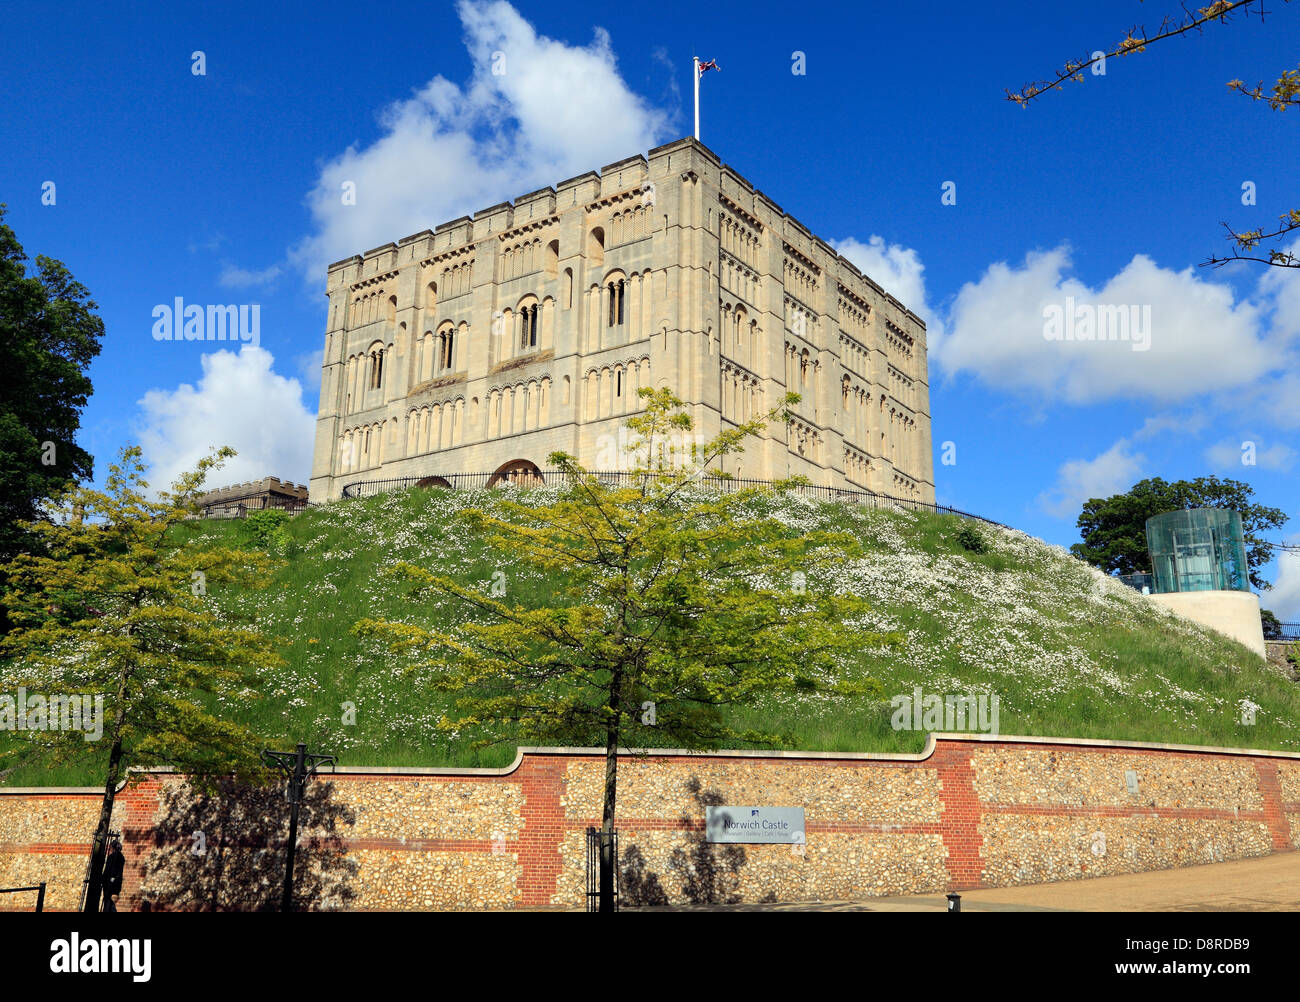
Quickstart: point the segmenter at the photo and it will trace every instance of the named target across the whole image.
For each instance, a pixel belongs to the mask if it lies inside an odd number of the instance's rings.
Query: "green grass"
[[[1296,750],[1298,687],[1241,646],[1176,617],[1048,544],[1014,531],[978,526],[988,551],[973,552],[958,538],[962,521],[952,516],[876,511],[789,496],[762,498],[754,505],[799,532],[806,528],[844,528],[861,538],[868,556],[826,580],[809,575],[808,587],[848,589],[871,598],[873,627],[903,633],[900,647],[862,651],[839,666],[838,678],[874,677],[889,697],[921,688],[925,694],[997,694],[1000,734],[1081,737]],[[435,729],[451,698],[429,691],[385,650],[352,636],[351,627],[362,616],[380,615],[450,626],[466,615],[452,604],[412,607],[382,569],[401,558],[437,568],[461,580],[485,584],[504,573],[509,597],[526,605],[550,600],[557,582],[525,573],[488,549],[453,514],[467,504],[492,505],[491,492],[411,491],[312,509],[292,520],[278,539],[260,538],[285,558],[266,591],[209,593],[222,612],[254,619],[268,636],[281,639],[286,665],[266,677],[259,700],[222,709],[287,748],[296,740],[338,754],[342,765],[501,766],[514,758],[513,743],[476,752]],[[919,751],[926,735],[890,727],[890,704],[800,692],[731,711],[735,725],[788,733],[792,748],[826,751]],[[23,765],[5,776],[6,785],[88,785],[100,781],[106,749],[88,744],[85,760],[55,769]],[[185,545],[249,544],[254,527],[234,521],[187,525]],[[1253,726],[1241,723],[1241,700],[1258,705]],[[345,703],[356,706],[356,725],[342,723]]]

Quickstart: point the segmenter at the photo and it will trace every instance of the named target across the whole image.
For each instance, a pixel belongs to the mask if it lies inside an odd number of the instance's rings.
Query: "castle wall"
[[[624,905],[726,901],[822,901],[1083,879],[1262,856],[1296,849],[1300,835],[1300,754],[1070,739],[943,735],[915,755],[784,752],[650,753],[620,758],[617,817]],[[583,907],[586,828],[600,825],[603,753],[596,749],[526,749],[506,769],[347,769],[312,781],[304,808],[296,871],[306,907],[399,910]],[[125,906],[132,909],[277,909],[288,811],[279,788],[248,799],[196,800],[176,774],[154,771],[120,793],[117,812],[126,854]],[[0,887],[49,881],[49,908],[75,908],[99,799],[92,790],[0,790]],[[806,810],[806,845],[714,845],[703,838],[707,805],[797,806]],[[33,902],[10,894],[0,908],[29,909]]]
[[[329,305],[311,491],[313,502],[336,498],[349,482],[493,471],[514,460],[546,468],[551,451],[574,453],[589,468],[622,469],[628,460],[618,445],[623,421],[640,407],[637,388],[669,386],[687,402],[702,438],[766,412],[789,390],[802,394],[792,427],[778,427],[723,468],[760,480],[802,473],[815,483],[934,501],[924,323],[699,143],[687,138],[540,190],[334,264],[328,272]]]

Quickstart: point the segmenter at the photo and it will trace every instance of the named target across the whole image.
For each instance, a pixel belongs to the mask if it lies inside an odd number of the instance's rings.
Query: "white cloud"
[[[1095,290],[1068,274],[1071,264],[1068,248],[1028,254],[1019,268],[1001,262],[991,265],[979,280],[961,287],[947,322],[948,333],[931,353],[948,374],[970,371],[995,388],[1032,391],[1078,404],[1133,398],[1174,401],[1245,385],[1266,376],[1279,362],[1261,334],[1260,310],[1253,302],[1236,302],[1230,286],[1204,280],[1192,267],[1179,272],[1159,267],[1146,255],[1137,255],[1119,272]],[[1138,351],[1141,340],[1048,340],[1045,336],[1045,308],[1067,306],[1067,296],[1077,305],[1150,307],[1149,347]]]
[[[314,350],[297,354],[294,358],[294,363],[299,377],[305,390],[318,394],[321,382],[324,348],[318,348]]]
[[[259,271],[243,269],[236,266],[227,264],[222,270],[218,279],[220,286],[235,288],[263,287],[272,284],[282,271],[280,265],[273,265]]]
[[[230,445],[239,454],[209,478],[210,487],[255,480],[270,475],[306,484],[310,472],[316,416],[303,405],[301,384],[272,372],[273,358],[264,348],[245,346],[237,353],[225,350],[201,356],[203,374],[197,385],[182,384],[174,390],[150,389],[139,402],[143,412],[139,432],[153,490],[165,489],[215,447]]]
[[[1278,551],[1278,555],[1272,589],[1261,593],[1261,606],[1270,610],[1283,622],[1300,622],[1300,552]],[[1300,544],[1300,535],[1294,535],[1287,541],[1294,544]]]
[[[461,0],[457,7],[473,66],[472,78],[462,87],[437,75],[408,99],[391,104],[380,116],[383,134],[368,146],[353,145],[322,167],[317,184],[307,198],[316,231],[291,250],[291,259],[312,283],[322,284],[327,264],[566,178],[648,149],[664,140],[669,117],[632,92],[619,73],[609,34],[598,27],[590,44],[576,47],[541,35],[506,1]],[[356,205],[342,205],[343,183],[355,184]]]
[[[1204,455],[1217,471],[1235,471],[1238,475],[1251,467],[1242,460],[1253,455],[1254,466],[1260,469],[1284,471],[1290,469],[1296,458],[1296,451],[1287,445],[1280,443],[1264,444],[1259,436],[1248,434],[1239,439],[1226,439],[1206,447]]]
[[[1133,439],[1144,440],[1166,433],[1196,434],[1203,430],[1208,423],[1208,418],[1202,411],[1183,414],[1165,414],[1148,417],[1141,428],[1134,432]]]
[[[1271,299],[1274,305],[1273,329],[1279,340],[1285,343],[1300,336],[1300,269],[1274,267],[1270,266],[1265,269],[1259,281],[1259,287],[1261,294]],[[1286,248],[1291,254],[1300,255],[1300,240]]]
[[[835,250],[927,323],[927,343],[933,353],[935,342],[943,336],[939,319],[928,303],[924,279],[924,267],[917,250],[886,242],[882,236],[872,235],[865,244],[853,238],[830,242]]]
[[[1145,461],[1145,455],[1132,453],[1129,440],[1121,438],[1107,450],[1090,460],[1074,459],[1063,463],[1058,471],[1057,481],[1053,488],[1039,496],[1039,502],[1043,509],[1055,517],[1075,516],[1087,500],[1107,497],[1126,490],[1135,483]]]

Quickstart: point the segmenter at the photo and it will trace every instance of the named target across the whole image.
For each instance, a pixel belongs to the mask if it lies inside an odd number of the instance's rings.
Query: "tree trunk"
[[[614,877],[613,834],[616,808],[617,788],[617,765],[618,745],[621,732],[622,678],[621,672],[616,670],[611,681],[611,703],[613,710],[613,717],[606,731],[605,775],[600,843],[599,878],[599,910],[605,912],[614,910]]]
[[[100,816],[93,843],[87,892],[83,913],[94,913],[99,910],[103,881],[104,861],[107,849],[108,836],[123,757],[121,732],[124,716],[124,701],[127,670],[123,669],[120,674],[117,694],[114,706],[114,720],[112,730],[112,744]]]
[[[95,833],[90,866],[89,881],[84,909],[87,914],[99,911],[103,879],[104,863],[122,756],[121,738],[114,741],[110,755],[109,765],[100,817]]]

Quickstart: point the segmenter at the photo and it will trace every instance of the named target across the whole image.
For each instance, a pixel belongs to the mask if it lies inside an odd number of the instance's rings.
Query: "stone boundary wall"
[[[918,755],[786,752],[630,753],[620,759],[618,815],[624,904],[834,900],[1068,880],[1253,857],[1295,849],[1300,828],[1300,754],[1066,739],[934,734]],[[314,907],[377,910],[582,908],[586,827],[599,824],[603,753],[594,749],[521,749],[514,764],[502,769],[343,769],[316,782],[300,828],[298,877]],[[126,905],[130,909],[277,908],[289,807],[277,791],[256,802],[195,799],[181,776],[160,771],[141,774],[119,796],[115,822],[122,829],[127,860]],[[47,908],[76,908],[100,795],[97,790],[0,790],[0,888],[48,881]],[[808,845],[712,845],[703,840],[706,805],[804,806]],[[0,900],[0,908],[29,910],[32,903]]]

